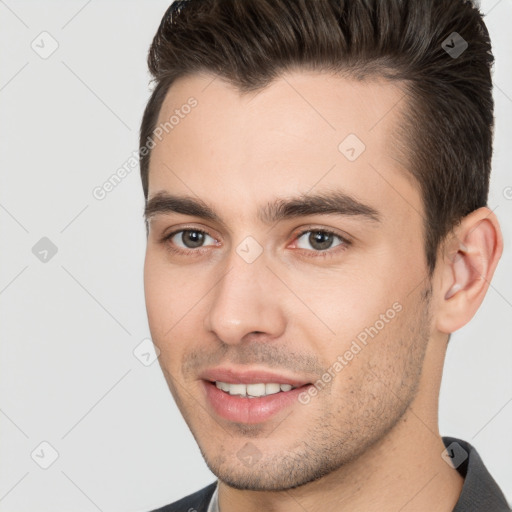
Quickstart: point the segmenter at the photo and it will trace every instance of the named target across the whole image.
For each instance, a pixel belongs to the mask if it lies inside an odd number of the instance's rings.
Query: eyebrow
[[[374,208],[341,191],[333,191],[314,194],[301,194],[295,197],[279,198],[269,202],[258,210],[258,218],[264,223],[269,225],[283,220],[313,215],[333,214],[347,216],[354,216],[375,222],[380,222],[381,217],[378,211]],[[175,213],[198,217],[224,225],[226,224],[218,214],[208,205],[200,199],[188,196],[177,196],[162,191],[147,200],[144,212],[144,217],[147,223],[152,218],[161,214]]]

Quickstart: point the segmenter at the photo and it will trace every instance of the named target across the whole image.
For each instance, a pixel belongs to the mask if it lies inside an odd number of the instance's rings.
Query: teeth
[[[249,396],[258,397],[264,396],[266,393],[266,385],[263,383],[259,383],[257,384],[250,384],[246,386],[247,390],[247,393]]]
[[[228,392],[229,390],[229,384],[221,382],[216,382],[216,386],[223,391]]]
[[[277,393],[281,391],[280,386],[279,384],[272,383],[268,383],[266,384],[265,385],[265,394],[268,395]]]
[[[295,387],[289,384],[268,383],[244,384],[233,384],[217,381],[215,381],[216,387],[229,394],[252,398],[266,396],[275,394],[281,391],[285,392],[295,388]]]
[[[228,384],[229,388],[228,389],[228,393],[231,395],[235,395],[246,396],[247,394],[247,386],[243,384]]]

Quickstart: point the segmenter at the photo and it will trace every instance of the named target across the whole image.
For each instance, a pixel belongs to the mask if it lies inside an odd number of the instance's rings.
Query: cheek
[[[169,285],[169,280],[165,271],[148,249],[147,251],[144,266],[144,286],[145,300],[149,324],[153,333],[160,329],[160,324],[166,320],[166,316],[172,309],[165,307],[170,295],[166,293]]]
[[[177,324],[179,320],[185,313],[184,308],[187,302],[186,297],[187,289],[180,280],[179,273],[171,270],[169,266],[164,263],[162,256],[148,249],[146,253],[144,268],[144,283],[145,299],[148,321],[153,341],[163,354],[169,350],[170,341],[174,338]]]
[[[366,275],[359,271],[349,274],[343,270],[320,278],[316,276],[314,280],[301,283],[297,283],[297,294],[302,294],[305,304],[315,313],[317,318],[307,314],[308,321],[312,319],[318,328],[321,324],[320,319],[325,325],[320,332],[317,328],[316,333],[329,333],[325,326],[329,328],[331,337],[342,342],[356,336],[365,329],[370,327],[397,302],[401,300],[400,292],[384,279],[367,271]],[[314,282],[315,286],[310,285]]]
[[[200,331],[203,329],[204,305],[201,301],[211,286],[206,280],[198,277],[198,273],[191,266],[187,268],[172,266],[165,260],[165,256],[156,251],[147,250],[144,268],[144,285],[147,316],[153,342],[160,350],[160,362],[167,369],[178,367],[184,353],[199,340],[203,338]]]
[[[157,327],[166,322],[168,330],[173,320],[177,321],[181,317],[190,309],[196,295],[200,293],[200,280],[190,271],[186,268],[170,265],[162,251],[147,249],[144,267],[144,284],[146,304],[150,323]]]
[[[369,368],[375,365],[388,367],[395,362],[394,357],[404,357],[403,337],[409,337],[402,331],[407,321],[404,311],[407,293],[396,282],[395,276],[374,265],[365,272],[360,271],[348,273],[342,271],[337,275],[315,280],[317,287],[301,283],[308,299],[307,304],[317,316],[295,314],[295,318],[301,318],[299,329],[301,336],[310,341],[310,349],[317,354],[323,366],[336,376],[333,383],[334,389],[344,388],[343,394],[367,386],[366,378]]]

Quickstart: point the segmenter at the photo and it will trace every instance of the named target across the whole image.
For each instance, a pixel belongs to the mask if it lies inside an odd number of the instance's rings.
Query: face
[[[149,230],[144,274],[147,311],[153,341],[160,351],[159,361],[173,396],[211,470],[226,483],[239,489],[282,490],[310,482],[348,464],[390,433],[420,391],[420,375],[430,331],[427,268],[424,251],[423,208],[419,190],[398,160],[393,130],[397,126],[403,93],[396,85],[378,81],[359,82],[317,73],[288,73],[260,92],[243,95],[213,76],[190,76],[173,83],[162,108],[159,124],[176,117],[161,134],[152,152],[149,179]]]

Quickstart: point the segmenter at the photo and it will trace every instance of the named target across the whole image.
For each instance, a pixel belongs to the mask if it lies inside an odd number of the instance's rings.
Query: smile
[[[215,383],[216,387],[232,396],[236,396],[252,398],[262,397],[272,395],[281,392],[287,392],[295,388],[290,384],[266,383],[242,384],[244,383],[229,383],[217,381]]]

